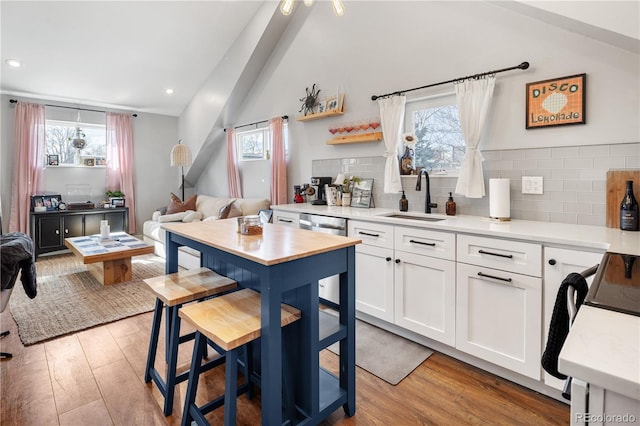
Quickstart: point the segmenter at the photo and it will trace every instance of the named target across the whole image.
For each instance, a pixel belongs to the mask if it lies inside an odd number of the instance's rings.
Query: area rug
[[[153,310],[155,301],[155,297],[142,279],[164,274],[165,259],[152,255],[132,258],[132,281],[106,286],[99,282],[83,265],[75,263],[67,258],[61,258],[62,263],[67,260],[67,266],[71,273],[59,275],[41,275],[42,268],[38,265],[37,296],[33,300],[27,297],[19,281],[16,284],[9,303],[12,315],[17,324],[21,341],[26,346],[92,327]]]
[[[356,324],[356,365],[387,382],[393,385],[397,385],[431,355],[433,351],[421,345],[357,319]],[[339,354],[339,343],[328,346],[329,351]]]

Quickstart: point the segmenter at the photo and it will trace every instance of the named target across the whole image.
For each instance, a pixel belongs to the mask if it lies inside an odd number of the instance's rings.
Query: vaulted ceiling
[[[264,1],[11,1],[3,0],[0,5],[2,67],[0,77],[0,91],[7,94],[87,105],[179,116],[210,75],[219,65],[234,42]],[[575,2],[491,1],[495,4],[637,53],[640,45],[636,18],[630,29],[623,15],[603,21],[594,7],[605,10],[613,3],[637,14],[638,2],[581,2],[586,13],[578,15],[569,13],[572,6],[563,13],[562,5]],[[18,59],[24,64],[21,68],[12,68],[4,62],[8,59]],[[166,94],[165,89],[174,89],[173,95]]]

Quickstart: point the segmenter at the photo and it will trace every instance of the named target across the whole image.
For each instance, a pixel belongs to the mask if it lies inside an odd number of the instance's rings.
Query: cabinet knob
[[[57,236],[58,234],[59,236],[60,232],[57,228],[55,232]]]
[[[65,234],[68,234],[69,233],[68,229],[65,229]]]
[[[386,257],[386,261],[389,262],[393,259],[390,257]]]
[[[395,263],[397,264],[401,263],[401,260],[399,259],[395,259]]]
[[[554,265],[556,264],[556,260],[554,259],[549,259],[548,262],[548,264],[553,266]]]

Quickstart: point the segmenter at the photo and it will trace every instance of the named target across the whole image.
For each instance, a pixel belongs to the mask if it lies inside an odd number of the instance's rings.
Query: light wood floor
[[[162,397],[154,385],[143,383],[143,378],[152,314],[144,314],[28,347],[22,346],[8,308],[0,317],[1,330],[11,329],[11,334],[0,341],[0,350],[14,353],[14,358],[0,362],[1,425],[179,425],[186,383],[181,383],[177,389],[173,415],[165,418],[162,413]],[[436,352],[397,386],[393,386],[361,369],[357,368],[357,395],[356,416],[346,419],[341,409],[332,414],[324,425],[382,425],[473,424],[536,425],[569,423],[569,406]],[[206,373],[201,383],[198,395],[200,403],[223,392],[224,376],[220,367]],[[260,397],[259,392],[251,402],[243,396],[238,399],[238,425],[260,425]],[[320,362],[331,371],[337,372],[337,355],[323,350]],[[180,363],[186,366],[190,358],[192,344],[183,344],[180,351]],[[207,416],[212,425],[222,424],[222,410],[217,410]]]

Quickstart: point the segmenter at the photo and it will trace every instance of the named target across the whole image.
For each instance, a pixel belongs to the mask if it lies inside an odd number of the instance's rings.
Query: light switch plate
[[[543,194],[543,177],[522,176],[522,194]]]

